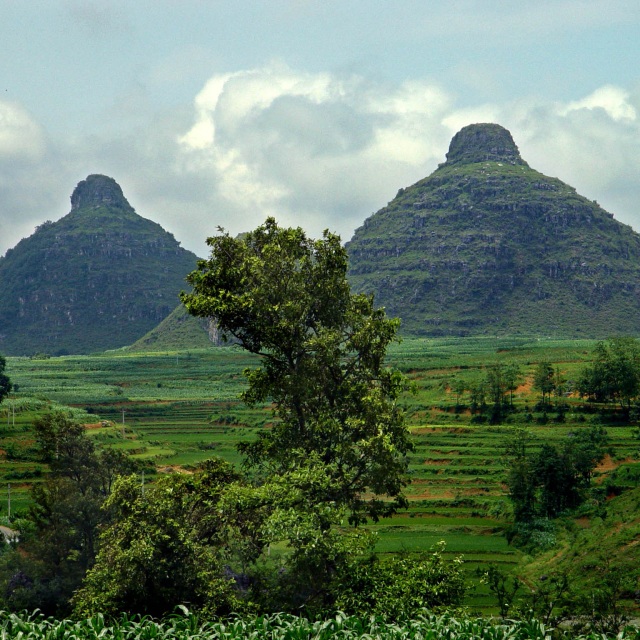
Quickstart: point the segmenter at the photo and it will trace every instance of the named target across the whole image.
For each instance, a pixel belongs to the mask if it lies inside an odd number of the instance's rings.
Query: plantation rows
[[[491,622],[485,619],[457,619],[448,615],[439,616],[426,614],[400,624],[391,624],[375,618],[366,619],[339,615],[332,619],[316,621],[280,614],[249,619],[240,619],[218,622],[201,622],[198,617],[184,610],[183,615],[175,615],[159,622],[147,618],[125,617],[110,623],[101,616],[79,621],[47,619],[37,616],[1,615],[0,620],[0,633],[5,640],[95,640],[106,638],[117,640],[217,640],[261,639],[280,640],[354,640],[359,639],[400,640],[548,640],[552,630],[538,621],[505,623]],[[640,630],[629,627],[616,636],[617,640],[639,640]],[[572,636],[576,640],[602,640],[607,637],[595,632],[586,635]],[[565,637],[561,631],[553,635],[559,639]]]

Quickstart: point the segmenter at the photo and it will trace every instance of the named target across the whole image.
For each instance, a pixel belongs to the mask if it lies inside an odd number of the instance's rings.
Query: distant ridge
[[[403,190],[385,207],[367,219],[346,246],[350,257],[350,280],[355,290],[374,293],[378,304],[386,307],[388,314],[401,317],[405,334],[432,336],[494,334],[530,334],[572,337],[602,337],[617,333],[640,334],[640,236],[594,202],[579,195],[569,185],[531,169],[521,157],[509,131],[496,124],[476,124],[465,127],[453,137],[445,161],[432,175]]]
[[[126,349],[135,352],[174,350],[205,348],[219,345],[220,341],[215,323],[209,319],[197,318],[188,314],[186,309],[181,303],[157,326]]]
[[[185,277],[196,265],[197,257],[180,246],[173,236],[156,223],[139,216],[127,201],[120,187],[113,178],[101,175],[91,175],[78,184],[71,196],[71,212],[56,222],[45,222],[28,238],[22,240],[0,260],[0,353],[19,355],[45,352],[53,355],[86,353],[121,347],[134,342],[158,324],[176,307],[179,292],[186,287]]]

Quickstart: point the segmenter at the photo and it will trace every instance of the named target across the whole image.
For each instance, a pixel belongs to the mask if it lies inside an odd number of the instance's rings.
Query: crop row
[[[121,640],[225,640],[268,638],[272,640],[339,640],[344,639],[419,640],[545,640],[550,637],[550,630],[537,621],[498,623],[482,619],[457,619],[448,615],[441,616],[425,614],[400,624],[392,624],[373,617],[367,620],[340,614],[330,619],[313,621],[301,617],[279,614],[248,619],[235,619],[213,622],[203,622],[185,609],[183,613],[158,622],[150,619],[124,616],[113,623],[100,616],[80,621],[45,619],[40,616],[20,616],[12,614],[2,614],[0,620],[0,634],[3,639],[38,640],[95,640],[107,638]],[[617,636],[618,640],[639,640],[639,629],[629,627]],[[602,640],[607,636],[592,633],[575,637],[575,640]]]

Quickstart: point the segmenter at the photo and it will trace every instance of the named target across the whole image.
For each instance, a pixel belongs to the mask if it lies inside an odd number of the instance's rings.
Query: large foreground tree
[[[387,368],[384,361],[388,345],[395,340],[400,321],[387,318],[383,309],[375,309],[372,296],[352,294],[346,278],[347,256],[338,236],[325,232],[322,240],[309,239],[301,228],[280,228],[272,217],[254,231],[235,239],[226,233],[207,239],[212,251],[209,259],[198,262],[198,269],[187,277],[194,291],[181,297],[191,315],[216,318],[219,329],[243,348],[261,357],[261,367],[246,372],[249,384],[243,398],[251,405],[271,401],[276,418],[272,429],[264,431],[256,441],[243,447],[249,465],[274,475],[308,464],[320,464],[331,481],[327,493],[317,499],[349,508],[351,522],[356,523],[388,513],[407,503],[402,492],[405,485],[406,455],[411,449],[402,409],[396,404],[400,393],[407,387],[406,380],[399,372]]]

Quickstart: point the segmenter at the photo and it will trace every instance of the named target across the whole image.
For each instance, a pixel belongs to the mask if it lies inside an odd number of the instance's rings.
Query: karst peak
[[[91,174],[84,180],[78,183],[71,196],[72,211],[85,208],[92,207],[103,206],[125,208],[132,208],[127,201],[119,184],[112,178],[104,175],[96,174]]]
[[[476,163],[489,161],[523,165],[528,165],[522,158],[510,132],[505,128],[497,124],[489,123],[479,123],[465,126],[452,138],[449,149],[446,155],[447,165]]]

